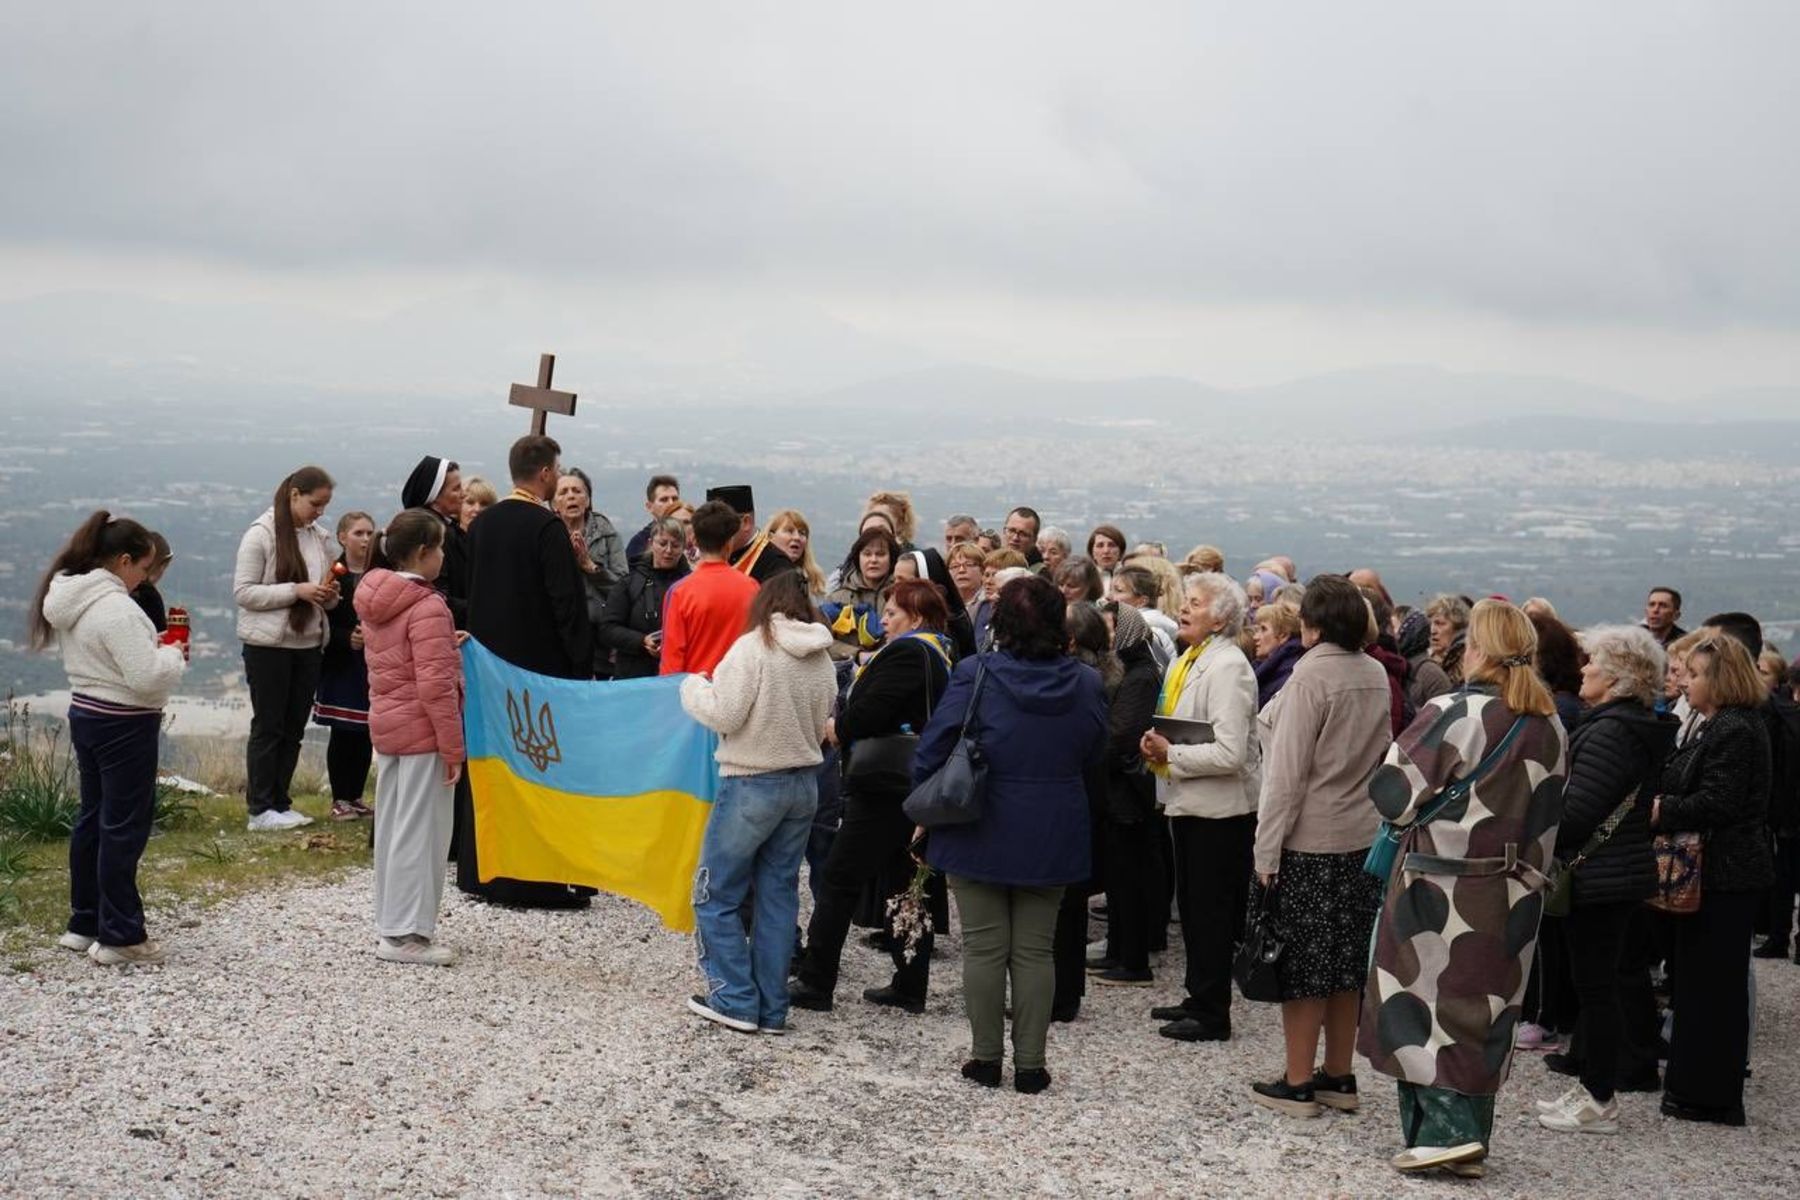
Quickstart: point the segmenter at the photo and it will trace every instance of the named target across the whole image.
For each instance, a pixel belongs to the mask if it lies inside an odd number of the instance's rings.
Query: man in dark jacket
[[[1651,589],[1647,597],[1643,625],[1661,645],[1665,646],[1686,635],[1686,631],[1676,623],[1681,615],[1682,601],[1681,594],[1672,587],[1661,586]]]

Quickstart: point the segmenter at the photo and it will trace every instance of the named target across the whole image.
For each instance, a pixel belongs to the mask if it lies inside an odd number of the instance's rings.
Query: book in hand
[[[1153,716],[1152,721],[1153,730],[1174,745],[1196,745],[1212,743],[1215,739],[1211,723],[1165,716]]]

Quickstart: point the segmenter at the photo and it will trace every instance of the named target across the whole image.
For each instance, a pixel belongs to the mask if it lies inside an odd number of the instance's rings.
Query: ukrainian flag
[[[497,877],[585,885],[638,900],[657,912],[670,929],[693,930],[692,881],[717,784],[716,736],[685,713],[679,699],[680,677],[604,682],[563,680],[516,668],[471,640],[462,647],[466,695],[464,720],[478,857],[483,882]]]

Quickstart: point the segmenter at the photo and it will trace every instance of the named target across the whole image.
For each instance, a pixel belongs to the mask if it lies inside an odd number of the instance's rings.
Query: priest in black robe
[[[479,515],[469,530],[470,591],[467,612],[467,631],[488,650],[515,666],[542,674],[571,679],[592,679],[592,630],[587,617],[586,587],[565,525],[548,507],[561,471],[559,444],[545,436],[529,436],[514,444],[509,459],[515,489]],[[471,808],[459,814],[465,834],[457,843],[457,884],[461,890],[493,901],[521,906],[562,908],[586,906],[593,889],[576,889],[564,884],[495,879],[483,884],[479,876]]]
[[[706,501],[721,501],[729,505],[740,517],[740,530],[732,544],[731,563],[734,569],[762,583],[785,571],[796,570],[794,563],[758,531],[752,487],[746,485],[727,485],[707,489]]]

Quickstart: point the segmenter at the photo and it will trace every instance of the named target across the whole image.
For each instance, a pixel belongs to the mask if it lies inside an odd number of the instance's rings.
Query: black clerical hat
[[[406,508],[427,507],[441,494],[449,465],[448,460],[429,455],[422,458],[404,484],[401,495],[402,506]]]
[[[706,501],[721,501],[729,505],[733,511],[741,515],[751,514],[755,512],[753,492],[749,485],[727,485],[707,489]]]

